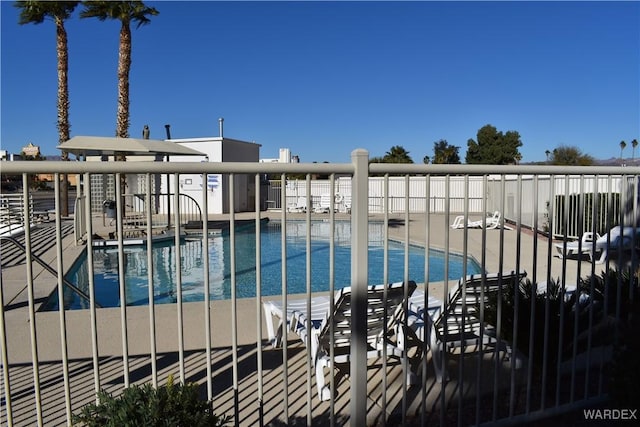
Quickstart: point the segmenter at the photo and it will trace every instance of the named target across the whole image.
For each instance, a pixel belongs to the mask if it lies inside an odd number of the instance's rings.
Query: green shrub
[[[200,400],[198,394],[198,386],[194,384],[174,384],[171,376],[167,385],[156,389],[151,384],[137,385],[126,388],[120,396],[115,397],[103,390],[98,395],[99,404],[90,404],[82,408],[80,413],[74,416],[74,423],[80,423],[89,426],[186,426],[192,427],[201,426],[224,426],[228,421],[227,417],[220,417],[213,413],[211,402]]]
[[[488,301],[485,307],[485,322],[496,327],[498,323],[498,313],[502,313],[500,319],[501,327],[501,337],[512,344],[525,356],[531,355],[536,366],[541,368],[544,362],[553,367],[557,360],[558,350],[548,347],[545,354],[545,334],[547,338],[547,346],[553,346],[558,344],[560,333],[560,323],[561,311],[563,318],[563,330],[564,336],[571,336],[573,329],[573,315],[569,313],[576,298],[566,298],[562,288],[552,279],[547,285],[547,295],[536,293],[530,280],[523,281],[517,289],[509,288],[504,289],[499,301],[497,292],[488,295]],[[514,344],[514,326],[517,321],[517,342]],[[531,318],[535,327],[531,330]],[[518,304],[517,317],[515,307]]]
[[[535,293],[533,284],[528,280],[516,288],[505,288],[499,299],[497,294],[488,295],[488,301],[485,305],[485,321],[494,326],[501,322],[501,337],[510,343],[525,356],[531,355],[534,368],[540,370],[547,365],[547,385],[552,395],[556,388],[558,359],[562,362],[570,361],[574,355],[585,351],[589,348],[612,346],[615,350],[612,365],[611,383],[614,397],[619,403],[640,405],[640,394],[634,393],[640,381],[640,365],[636,362],[640,349],[640,288],[637,278],[630,271],[611,270],[581,279],[576,293],[567,296],[555,280],[548,282],[546,295]],[[514,328],[515,322],[518,341],[514,343]]]

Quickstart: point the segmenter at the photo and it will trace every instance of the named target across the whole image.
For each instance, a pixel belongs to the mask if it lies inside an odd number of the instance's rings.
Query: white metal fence
[[[565,235],[570,238],[579,238],[584,230],[590,229],[589,217],[578,217],[577,212],[583,194],[589,198],[600,197],[600,209],[597,215],[597,232],[605,232],[605,206],[611,205],[616,210],[619,203],[607,202],[608,194],[622,195],[623,176],[596,175],[592,173],[581,176],[556,175],[500,175],[490,174],[486,176],[432,176],[429,181],[429,212],[436,213],[463,213],[466,205],[468,213],[476,216],[485,212],[501,211],[506,219],[513,220],[518,210],[521,210],[521,225],[531,228],[537,223],[540,231],[548,231],[551,224],[549,217],[556,219],[552,234],[557,237]],[[368,202],[369,212],[373,214],[383,214],[385,209],[384,184],[388,182],[388,196],[386,200],[389,213],[403,213],[407,209],[405,201],[408,197],[408,211],[414,213],[426,212],[426,180],[420,176],[409,176],[409,187],[405,189],[405,178],[400,176],[380,177],[374,176],[369,178]],[[295,209],[299,199],[307,197],[306,181],[298,179],[287,181],[287,201],[283,204],[280,199],[280,180],[272,180],[268,189],[268,209],[279,210],[283,206]],[[336,181],[335,204],[338,212],[347,212],[346,201],[351,199],[351,177],[338,177]],[[310,209],[319,206],[322,195],[329,194],[329,182],[325,180],[312,180],[309,193]],[[564,201],[564,195],[569,195],[567,207],[570,211],[566,226],[560,220],[565,206],[555,204],[554,211],[550,212],[551,204],[546,202],[533,207],[533,193],[535,187],[537,200],[549,201],[551,194]],[[521,194],[528,196],[516,201],[518,181],[522,184]],[[501,209],[501,197],[505,198],[504,209]],[[620,213],[614,210],[613,217]],[[551,190],[551,181],[553,181],[553,194]]]
[[[154,305],[154,291],[167,283],[155,273],[151,239],[146,239],[149,305],[145,307],[98,308],[92,249],[87,251],[89,309],[40,312],[40,304],[53,292],[64,302],[63,275],[83,250],[66,246],[59,214],[47,238],[56,240],[55,250],[39,254],[38,229],[25,220],[24,250],[50,262],[58,273],[56,278],[37,269],[30,257],[2,268],[0,326],[2,349],[2,422],[8,425],[66,425],[82,405],[93,401],[101,388],[117,394],[133,383],[163,384],[170,374],[183,382],[200,382],[203,396],[213,401],[214,411],[231,416],[235,425],[310,423],[353,424],[452,424],[514,423],[608,401],[611,395],[612,351],[633,338],[621,332],[634,314],[638,279],[610,271],[637,271],[638,168],[575,168],[368,164],[368,152],[356,149],[349,164],[148,163],[12,162],[3,164],[2,174],[21,174],[54,173],[80,173],[88,183],[94,175],[144,174],[148,185],[156,174],[253,174],[256,187],[256,211],[240,214],[234,208],[234,179],[229,186],[229,248],[222,250],[230,265],[230,300],[210,301],[211,273],[207,255],[198,263],[188,262],[181,252],[180,189],[174,190],[174,238],[175,304]],[[313,388],[318,379],[311,352],[313,333],[300,340],[291,332],[280,348],[273,351],[267,338],[262,301],[270,299],[280,302],[284,313],[302,297],[308,313],[312,307],[312,251],[311,221],[326,221],[332,231],[339,212],[338,204],[350,197],[350,329],[352,338],[348,363],[321,371],[335,392],[327,402],[320,402]],[[404,281],[418,281],[425,308],[431,296],[443,301],[435,310],[446,314],[436,322],[462,321],[462,332],[480,331],[480,338],[494,334],[492,339],[464,343],[461,349],[472,353],[464,358],[445,344],[449,341],[426,327],[432,319],[405,300],[385,335],[396,348],[415,330],[417,343],[402,355],[399,363],[368,360],[367,321],[368,277],[368,223],[374,220],[384,224],[386,242],[399,241],[406,252],[402,261],[404,265]],[[238,298],[236,283],[238,268],[236,233],[241,220],[249,221],[256,228],[255,257],[262,260],[260,232],[264,215],[260,183],[264,175],[281,174],[279,193],[270,193],[267,200],[286,201],[287,206],[304,197],[310,208],[322,194],[329,194],[333,209],[318,215],[310,209],[294,218],[307,226],[304,277],[306,295],[287,296],[287,227],[292,215],[284,208],[271,217],[282,225],[281,267],[283,292],[275,297],[261,295],[262,263],[255,262],[255,298]],[[449,253],[457,252],[464,261],[473,257],[486,274],[508,271],[526,271],[530,282],[491,292],[476,304],[465,299],[466,285],[457,289],[463,299],[452,301],[458,280],[448,278]],[[204,302],[187,302],[181,276],[186,261],[189,269],[202,269]],[[569,237],[580,231],[598,231],[606,240],[572,243],[531,232],[547,227]],[[425,277],[409,277],[408,250],[414,243],[425,246]],[[121,233],[116,238],[120,301],[126,301],[124,241]],[[92,248],[102,218],[86,215],[78,233],[86,232],[86,248]],[[436,267],[429,255],[436,248],[443,250],[444,281],[430,281],[428,272]],[[443,367],[448,373],[440,384],[436,379],[432,360],[437,347],[448,352]],[[329,296],[335,291],[335,239],[329,239]],[[603,266],[574,259],[606,248],[609,252]],[[312,330],[311,316],[285,317],[293,329]],[[215,246],[208,221],[203,221],[201,238],[204,248]],[[628,241],[608,231],[620,224],[635,233]],[[458,229],[449,228],[458,214],[477,223]],[[415,367],[420,376],[417,384],[408,384],[406,370]],[[503,213],[493,228],[484,216],[495,211]],[[123,211],[121,189],[115,188],[116,211]],[[94,202],[89,194],[79,194],[89,213]],[[312,173],[330,177],[320,185],[311,180]],[[583,196],[574,200],[556,197],[574,192]],[[290,181],[286,176],[307,174],[306,180]],[[506,343],[507,353],[488,343]],[[153,194],[145,194],[147,206],[151,206]],[[202,211],[207,212],[205,188]],[[336,373],[349,373],[347,380]],[[569,232],[572,223],[581,225]]]
[[[368,199],[369,213],[384,214],[385,195],[384,190],[385,181],[388,183],[389,189],[387,201],[389,212],[394,213],[400,213],[405,211],[405,192],[408,191],[409,208],[409,212],[424,212],[427,205],[425,197],[426,191],[425,180],[417,176],[411,176],[408,190],[405,187],[404,178],[399,176],[384,177],[372,176],[369,180]],[[285,204],[281,203],[280,196],[280,180],[274,180],[270,182],[269,194],[271,203],[268,207],[274,209],[281,209],[283,205],[287,207],[295,206],[300,197],[307,197],[306,183],[303,179],[287,180],[287,199]],[[450,177],[449,184],[450,188],[449,209],[453,212],[463,212],[465,182],[463,177],[459,176]],[[429,208],[431,212],[443,213],[445,209],[444,188],[445,183],[443,177],[434,177],[430,182],[430,195]],[[483,192],[482,177],[472,177],[469,183],[469,213],[482,213]],[[339,212],[346,212],[345,201],[351,199],[351,177],[337,177],[335,183],[335,203]],[[322,195],[329,194],[329,188],[330,184],[328,180],[312,180],[310,190],[311,207],[319,205]]]

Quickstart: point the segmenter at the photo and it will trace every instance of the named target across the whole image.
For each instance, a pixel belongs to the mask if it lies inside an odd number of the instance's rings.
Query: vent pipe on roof
[[[166,132],[166,136],[169,141],[171,139],[170,126],[171,125],[167,124],[165,126]]]
[[[222,138],[223,138],[223,126],[224,118],[220,118],[218,119],[219,123],[219,137]]]

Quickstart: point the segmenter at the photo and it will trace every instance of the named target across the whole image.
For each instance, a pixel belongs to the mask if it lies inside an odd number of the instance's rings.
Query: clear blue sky
[[[131,137],[140,137],[145,123],[151,127],[151,138],[165,139],[164,124],[171,124],[173,138],[218,136],[218,117],[225,117],[225,136],[262,144],[261,157],[277,157],[279,147],[288,147],[304,162],[348,162],[353,148],[367,148],[372,156],[381,156],[394,145],[402,145],[417,163],[432,155],[434,142],[443,139],[459,147],[463,161],[468,142],[487,123],[502,131],[515,130],[521,134],[523,162],[545,160],[545,150],[562,145],[577,145],[586,153],[601,159],[620,156],[620,140],[628,142],[624,157],[631,157],[631,139],[640,139],[640,2],[170,2],[146,2],[161,12],[149,25],[133,30],[133,60],[130,82]],[[55,29],[53,23],[18,25],[18,11],[11,2],[1,1],[1,148],[17,153],[28,141],[40,146],[44,154],[57,154]],[[67,21],[70,65],[69,73],[71,135],[115,135],[117,85],[116,75],[119,23],[77,18]]]

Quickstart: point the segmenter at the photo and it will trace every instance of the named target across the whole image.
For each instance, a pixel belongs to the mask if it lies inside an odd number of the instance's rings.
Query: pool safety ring
[[[334,199],[336,204],[340,204],[343,200],[343,195],[340,193],[336,193]]]

